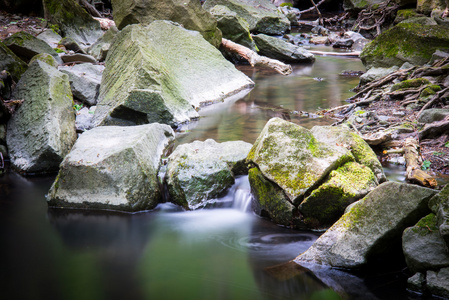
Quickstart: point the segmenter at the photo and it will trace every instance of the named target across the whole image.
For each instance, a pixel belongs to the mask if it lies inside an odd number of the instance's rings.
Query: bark
[[[412,182],[415,182],[421,185],[428,187],[435,188],[437,185],[436,179],[431,176],[425,172],[421,170],[421,159],[419,153],[419,145],[417,140],[413,138],[407,138],[404,143],[404,158],[406,162],[406,179]]]
[[[258,55],[257,53],[246,47],[223,38],[221,46],[228,51],[236,53],[249,62],[251,66],[262,66],[270,68],[275,70],[279,73],[283,75],[288,75],[292,73],[292,67],[277,60],[268,58],[268,57]]]

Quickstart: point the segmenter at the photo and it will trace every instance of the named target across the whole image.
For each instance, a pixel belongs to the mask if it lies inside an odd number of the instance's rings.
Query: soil
[[[17,32],[24,31],[29,33],[35,36],[45,30],[46,21],[43,18],[30,16],[25,16],[17,14],[11,14],[4,11],[0,10],[0,40],[4,41],[3,40]]]

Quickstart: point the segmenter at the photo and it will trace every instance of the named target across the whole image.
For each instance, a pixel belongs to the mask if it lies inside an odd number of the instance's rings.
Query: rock
[[[360,85],[364,85],[372,81],[374,81],[381,78],[386,76],[400,69],[396,66],[391,66],[393,67],[387,68],[380,67],[378,68],[374,67],[370,68],[367,72],[360,76]]]
[[[423,111],[418,119],[419,124],[420,123],[432,123],[434,122],[443,120],[445,117],[449,115],[449,109],[433,108],[435,109],[427,109]]]
[[[421,25],[410,23],[400,23],[381,34],[365,47],[360,56],[360,57],[367,68],[376,67],[384,67],[399,66],[406,62],[416,65],[422,65],[426,63],[430,60],[433,53],[438,49],[443,50],[449,48],[449,35],[447,35],[447,28],[442,26],[428,25]],[[396,42],[401,39],[401,43]]]
[[[45,53],[40,53],[42,54],[38,54],[31,58],[29,65],[31,65],[34,61],[38,60],[46,63],[55,68],[58,68],[59,65],[55,58],[49,54]]]
[[[217,23],[211,14],[202,7],[199,1],[195,0],[171,0],[159,1],[145,0],[141,1],[137,0],[111,0],[114,13],[114,20],[120,30],[126,26],[132,24],[141,23],[139,24],[147,25],[156,20],[169,20],[181,24],[185,28],[191,30],[199,31],[204,38],[213,45],[218,48],[221,43],[221,32],[217,27]]]
[[[242,141],[234,141],[218,143],[211,139],[209,139],[204,142],[198,141],[188,144],[179,145],[172,154],[168,157],[167,174],[167,183],[171,201],[188,209],[195,209],[204,207],[210,200],[214,200],[225,193],[233,184],[235,176],[247,173],[245,162],[246,157],[252,145]]]
[[[221,5],[217,5],[210,10],[210,13],[214,16],[217,21],[218,27],[221,30],[223,37],[243,46],[247,47],[256,52],[256,47],[253,39],[250,34],[248,22],[242,18],[225,6]]]
[[[430,15],[433,10],[443,10],[447,7],[447,3],[443,0],[417,0],[416,7],[417,12],[420,13],[427,15]]]
[[[62,61],[56,51],[52,48],[45,42],[24,31],[16,33],[9,37],[4,40],[5,45],[9,48],[18,56],[26,62],[29,62],[32,57],[38,54],[43,53],[47,53],[54,57],[56,61],[61,65]]]
[[[410,8],[408,9],[399,9],[396,14],[395,21],[394,19],[394,24],[400,23],[401,22],[410,18],[420,17],[424,17],[424,15],[420,14],[417,13],[415,8]]]
[[[96,59],[93,56],[79,53],[75,53],[77,54],[65,54],[61,56],[62,59],[64,63],[76,62],[79,63],[79,62],[84,63],[89,63],[93,64],[97,63]]]
[[[355,11],[357,12],[368,7],[372,5],[375,5],[380,3],[384,1],[380,0],[344,0],[343,3],[343,9],[346,11]]]
[[[408,278],[407,283],[407,289],[412,290],[410,291],[420,292],[420,293],[424,292],[425,288],[425,274],[419,273],[417,273],[412,276],[413,277]]]
[[[24,62],[16,55],[0,40],[0,70],[5,70],[11,74],[12,78],[16,81],[18,81],[27,68],[27,64]]]
[[[249,180],[252,192],[255,198],[253,202],[254,210],[258,215],[270,218],[274,223],[298,229],[304,229],[307,227],[300,218],[297,208],[292,203],[285,194],[283,190],[276,184],[267,179],[258,168],[251,168],[249,171]]]
[[[76,53],[86,54],[86,53],[76,41],[70,37],[64,37],[66,38],[62,38],[59,42],[58,45],[61,45],[65,47],[65,49],[72,51]]]
[[[354,43],[355,42],[351,39],[341,39],[333,43],[332,47],[335,48],[351,48]]]
[[[285,62],[302,62],[309,63],[315,61],[315,56],[303,48],[299,46],[294,45],[281,39],[273,37],[263,34],[259,34],[252,37],[259,49],[259,53],[262,55],[279,60]]]
[[[218,5],[223,5],[229,8],[230,10],[235,12],[241,17],[247,21],[250,27],[250,31],[253,32],[263,33],[269,35],[281,35],[290,30],[290,21],[268,0],[207,0],[203,6],[207,11]]]
[[[445,185],[441,191],[429,200],[429,207],[431,211],[435,214],[437,214],[440,207],[440,203],[444,203],[449,197],[449,185]]]
[[[437,225],[439,233],[444,240],[447,248],[449,248],[449,185],[446,185],[439,193],[437,197],[431,199],[431,204],[439,202],[436,215],[437,215]]]
[[[401,235],[404,229],[415,224],[423,216],[429,213],[427,205],[429,199],[435,194],[434,190],[413,185],[393,182],[387,182],[380,185],[361,200],[351,205],[343,216],[316,241],[310,248],[295,259],[296,263],[315,263],[327,265],[334,267],[347,268],[351,269],[366,266],[371,260],[394,250],[395,245],[400,246]]]
[[[176,126],[199,116],[194,108],[199,109],[201,105],[221,101],[226,97],[255,84],[249,78],[235,68],[231,63],[224,59],[220,52],[208,43],[196,31],[189,31],[168,21],[155,21],[146,27],[139,24],[130,25],[119,33],[108,55],[102,81],[97,108],[94,117],[94,125],[133,124],[139,124],[157,122]]]
[[[421,17],[415,17],[409,18],[401,22],[402,23],[410,23],[422,25],[437,25],[437,22],[432,18],[423,16]]]
[[[111,126],[94,128],[81,134],[70,153],[66,156],[60,167],[60,170],[48,194],[47,198],[49,206],[65,207],[110,209],[128,211],[136,211],[152,209],[161,201],[161,191],[158,180],[157,175],[164,149],[174,137],[174,132],[169,126],[158,124],[148,124],[139,126],[125,127]]]
[[[75,115],[72,105],[72,97],[67,75],[60,72],[55,68],[38,60],[31,64],[18,83],[14,95],[15,99],[25,99],[22,104],[9,121],[7,135],[7,142],[13,167],[21,172],[30,173],[48,173],[58,170],[59,164],[71,148],[76,139],[75,124]]]
[[[73,66],[62,66],[58,69],[62,72],[70,76],[69,78],[73,96],[79,100],[91,106],[96,104],[101,82],[102,74],[104,69],[104,65],[95,65],[86,63],[84,64],[77,64]]]
[[[95,111],[96,106],[89,107],[91,108],[84,107],[76,113],[76,118],[75,125],[77,132],[83,132],[92,128],[92,123],[93,115]]]
[[[331,172],[327,180],[310,194],[299,206],[298,209],[305,218],[304,220],[305,224],[312,228],[325,228],[330,226],[342,216],[347,206],[357,200],[362,198],[377,186],[377,179],[372,171],[367,167],[354,162],[350,162]]]
[[[285,194],[293,204],[298,205],[303,199],[304,195],[312,190],[318,183],[322,182],[331,171],[354,159],[353,155],[346,148],[334,145],[328,145],[317,140],[308,129],[279,118],[272,118],[267,123],[254,144],[248,156],[247,161],[254,163],[258,167],[265,177],[275,183],[284,190]]]
[[[45,42],[52,48],[57,48],[59,42],[62,38],[60,35],[53,30],[51,29],[46,29],[46,30],[36,36],[36,38],[37,38]]]
[[[298,26],[300,25],[298,21],[300,17],[301,14],[299,9],[286,5],[288,6],[283,6],[279,7],[279,9],[287,18],[290,22],[291,26]]]
[[[314,36],[310,38],[309,43],[318,45],[321,44],[329,44],[329,38],[326,36]]]
[[[98,61],[103,61],[107,58],[106,57],[111,45],[115,38],[118,32],[118,31],[117,27],[113,26],[111,28],[106,31],[102,37],[95,42],[92,46],[87,49],[88,53],[92,56]]]
[[[447,52],[439,51],[441,50],[436,50],[435,53],[433,53],[431,58],[429,62],[428,63],[429,65],[433,65],[435,62],[445,58],[449,57],[449,53]]]
[[[52,23],[58,25],[62,32],[64,37],[71,37],[81,48],[86,49],[97,41],[103,34],[99,22],[97,21],[88,13],[74,0],[43,0],[45,18]]]
[[[344,126],[314,126],[311,130],[312,133],[317,140],[328,145],[343,145],[349,149],[357,162],[370,168],[375,175],[379,183],[386,181],[386,177],[384,173],[383,168],[380,162],[377,158],[377,156],[368,144],[357,134]]]
[[[447,252],[445,243],[439,233],[437,225],[437,219],[435,214],[431,213],[419,221],[415,226],[405,229],[402,236],[402,245],[403,251],[408,268],[413,272],[424,272],[431,269],[432,270],[444,267],[449,267],[449,256]]]
[[[428,271],[426,275],[426,279],[427,289],[434,295],[442,297],[447,298],[449,297],[449,268],[444,268],[437,271]]]
[[[315,25],[311,30],[312,33],[317,35],[328,36],[330,33],[330,31],[326,28],[320,25]]]

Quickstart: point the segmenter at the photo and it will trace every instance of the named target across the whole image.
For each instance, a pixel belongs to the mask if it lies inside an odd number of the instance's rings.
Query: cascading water
[[[232,206],[233,208],[243,212],[247,212],[251,209],[251,205],[253,197],[251,193],[250,184],[249,186],[248,176],[243,176],[236,179],[236,182],[232,189],[233,189],[233,202]]]

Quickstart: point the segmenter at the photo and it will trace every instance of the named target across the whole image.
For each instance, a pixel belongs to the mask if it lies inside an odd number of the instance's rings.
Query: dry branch
[[[404,158],[406,162],[406,179],[410,181],[415,182],[428,187],[435,188],[437,185],[436,179],[425,172],[421,170],[421,159],[419,153],[419,145],[417,140],[413,138],[407,138],[404,143]]]
[[[225,49],[231,52],[236,53],[249,62],[251,66],[262,66],[270,68],[275,70],[279,73],[283,75],[288,75],[292,73],[292,67],[277,60],[273,59],[263,56],[258,55],[257,53],[246,47],[233,42],[229,40],[223,38],[221,46]]]

